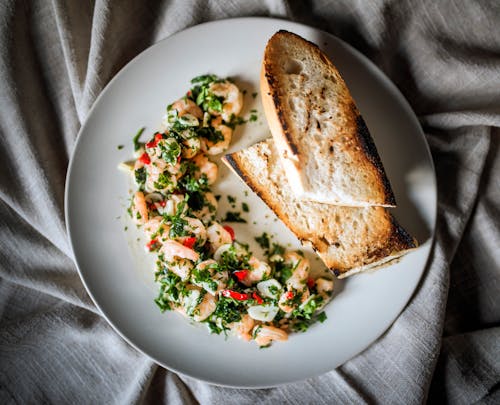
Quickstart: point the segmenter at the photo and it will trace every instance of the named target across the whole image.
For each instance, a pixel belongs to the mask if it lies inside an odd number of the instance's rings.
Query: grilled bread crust
[[[396,204],[392,190],[371,135],[342,77],[330,60],[316,45],[290,32],[280,31],[272,36],[266,47],[262,65],[260,83],[262,100],[266,117],[281,158],[288,179],[295,193],[300,199],[347,206],[366,206],[377,205],[390,207]]]
[[[300,240],[303,244],[312,246],[327,266],[340,278],[362,271],[375,269],[386,265],[416,247],[416,241],[400,226],[392,215],[383,207],[347,207],[300,200],[296,198],[289,184],[272,139],[268,139],[243,150],[225,156],[221,159],[236,174],[262,199]]]

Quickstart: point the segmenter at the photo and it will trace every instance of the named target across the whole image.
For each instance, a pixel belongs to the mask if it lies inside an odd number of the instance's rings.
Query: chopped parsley
[[[117,149],[120,150],[124,148],[124,145],[121,144],[117,146]]]
[[[140,138],[145,129],[145,127],[142,127],[136,134],[133,138],[134,150],[135,151],[139,150],[142,147],[143,143],[139,142],[139,138]]]
[[[240,212],[236,212],[228,211],[227,213],[226,211],[226,216],[220,221],[225,222],[230,222],[243,223],[247,223],[247,222],[243,217],[242,219],[241,214]]]
[[[177,160],[181,153],[181,147],[177,141],[173,138],[169,138],[159,142],[157,146],[160,149],[162,158],[169,164],[174,165],[177,163]]]
[[[257,97],[258,93],[257,92],[253,92],[252,94],[252,98],[256,99],[255,98]]]
[[[242,210],[245,212],[249,212],[249,207],[247,203],[245,202],[243,202],[242,205]]]
[[[142,168],[136,169],[134,173],[135,177],[135,181],[139,188],[139,189],[143,189],[146,181],[146,170],[143,166]]]
[[[255,237],[255,239],[261,248],[264,249],[268,250],[270,247],[270,242],[268,234],[265,231],[261,236],[257,237]]]

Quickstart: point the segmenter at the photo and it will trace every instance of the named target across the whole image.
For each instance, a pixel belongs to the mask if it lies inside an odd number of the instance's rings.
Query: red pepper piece
[[[247,300],[249,299],[249,295],[245,293],[241,293],[231,290],[225,289],[227,290],[224,290],[220,293],[225,297],[229,297],[239,301]]]
[[[196,237],[188,237],[184,240],[183,245],[191,249],[193,249],[194,246],[196,242]]]
[[[311,290],[315,285],[315,280],[312,278],[308,278],[307,281],[307,285]]]
[[[255,292],[253,292],[252,297],[257,303],[257,304],[261,305],[263,303],[263,299]]]
[[[288,300],[290,300],[294,298],[294,293],[292,291],[288,291],[290,292],[287,292],[285,298]]]
[[[161,201],[158,203],[161,207],[165,207],[166,205],[166,201]]]
[[[235,233],[232,227],[231,227],[227,225],[223,226],[223,227],[230,235],[232,240],[234,241],[235,239]]]
[[[156,246],[155,246],[158,242],[158,240],[157,239],[153,239],[151,240],[146,244],[146,248],[150,251],[155,249]]]
[[[163,139],[163,135],[160,133],[156,133],[153,140],[150,142],[146,143],[146,147],[149,148],[151,148],[156,147],[159,142]]]
[[[177,163],[180,163],[181,161],[181,156],[180,154],[177,158]]]
[[[242,281],[247,275],[248,274],[248,270],[241,270],[233,272],[233,275],[239,280],[237,281]]]
[[[145,151],[138,159],[138,160],[145,164],[150,164],[151,161],[149,156]]]

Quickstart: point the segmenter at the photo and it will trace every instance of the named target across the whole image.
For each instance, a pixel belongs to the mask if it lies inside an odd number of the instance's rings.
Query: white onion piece
[[[282,289],[282,287],[280,283],[275,279],[270,279],[268,280],[262,281],[257,284],[257,288],[261,296],[269,298],[273,298],[273,299],[278,297]],[[271,287],[274,287],[278,290],[274,293],[272,292],[273,288]]]
[[[258,306],[253,306],[248,308],[248,315],[253,319],[258,321],[267,322],[271,322],[277,314],[280,308],[270,305],[260,305]]]

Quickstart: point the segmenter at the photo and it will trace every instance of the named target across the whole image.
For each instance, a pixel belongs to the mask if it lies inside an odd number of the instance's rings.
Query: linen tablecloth
[[[0,403],[248,403],[420,403],[424,401],[458,403],[500,403],[500,232],[499,228],[500,42],[500,3],[493,1],[383,1],[184,1],[151,2],[138,0],[106,1],[25,1],[3,0],[0,5],[0,382]],[[63,199],[66,170],[78,131],[100,91],[128,61],[150,45],[182,29],[206,21],[239,16],[272,16],[301,22],[330,32],[357,48],[383,70],[406,97],[419,118],[430,145],[437,172],[439,201],[436,243],[430,264],[410,303],[386,333],[368,349],[334,371],[306,381],[265,390],[242,390],[217,387],[167,371],[126,344],[99,314],[86,293],[72,261],[65,228]]]

